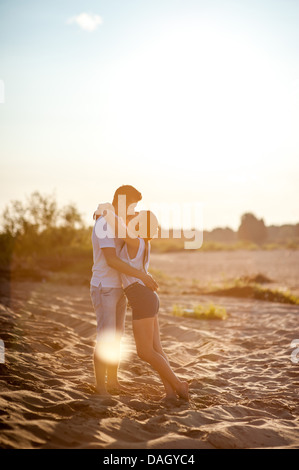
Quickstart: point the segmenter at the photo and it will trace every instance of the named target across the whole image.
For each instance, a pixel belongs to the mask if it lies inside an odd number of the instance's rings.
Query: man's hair
[[[130,185],[122,185],[115,191],[112,204],[114,205],[112,206],[116,206],[118,202],[118,196],[123,195],[124,195],[129,199],[132,201],[136,201],[137,202],[141,200],[142,199],[142,195],[137,189]]]

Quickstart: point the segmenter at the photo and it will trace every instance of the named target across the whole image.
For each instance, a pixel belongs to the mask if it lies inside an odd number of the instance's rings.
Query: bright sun
[[[174,166],[184,155],[198,169],[205,158],[205,169],[215,167],[235,170],[239,165],[240,156],[250,159],[250,163],[258,163],[262,152],[270,152],[287,128],[285,117],[288,103],[284,77],[277,64],[266,58],[262,52],[246,38],[214,27],[198,25],[187,29],[181,28],[167,30],[163,36],[141,47],[132,56],[124,58],[122,62],[117,64],[118,73],[112,74],[109,99],[118,134],[131,146],[131,150],[157,161],[163,168],[166,154]]]

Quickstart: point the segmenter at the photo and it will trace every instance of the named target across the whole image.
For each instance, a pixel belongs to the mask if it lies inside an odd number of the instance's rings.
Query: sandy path
[[[129,392],[119,397],[100,398],[93,393],[93,378],[92,355],[95,336],[95,320],[87,288],[33,283],[20,283],[13,286],[9,297],[8,291],[2,290],[1,323],[1,338],[5,341],[6,362],[0,366],[0,446],[18,448],[215,448],[299,447],[298,365],[290,360],[292,339],[299,338],[298,325],[299,307],[267,302],[226,298],[189,297],[179,298],[162,294],[160,320],[163,345],[177,374],[190,382],[191,403],[179,402],[176,407],[170,408],[161,403],[163,389],[156,374],[136,356],[131,330],[130,315],[128,311],[126,332],[123,342],[123,359],[120,372],[121,381],[129,388]],[[230,316],[224,321],[181,319],[169,314],[174,303],[189,306],[196,302],[211,300],[225,306]]]

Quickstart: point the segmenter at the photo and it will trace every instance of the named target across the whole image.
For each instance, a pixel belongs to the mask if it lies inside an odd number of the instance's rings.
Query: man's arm
[[[108,203],[102,205],[103,207],[103,211],[107,212],[103,216],[111,228],[112,226],[115,231],[115,236],[118,237],[119,235],[119,228],[121,232],[121,236],[127,244],[137,249],[138,249],[139,245],[139,241],[137,235],[137,233],[129,229],[124,222],[122,218],[116,216],[115,212],[109,209],[104,208]]]
[[[102,248],[107,264],[112,268],[129,276],[135,277],[139,279],[148,287],[153,290],[157,290],[158,285],[151,275],[148,274],[141,270],[137,270],[137,269],[131,266],[117,257],[115,248],[109,247]]]

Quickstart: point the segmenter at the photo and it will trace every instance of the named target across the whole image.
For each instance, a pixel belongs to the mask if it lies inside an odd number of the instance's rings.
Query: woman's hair
[[[138,232],[140,237],[148,239],[152,239],[156,234],[158,230],[159,224],[158,225],[158,220],[154,213],[149,210],[144,210],[140,211],[137,217],[139,224],[139,228]]]
[[[118,196],[122,195],[126,195],[124,196],[131,201],[138,202],[142,199],[142,195],[137,189],[130,185],[122,185],[115,191],[112,203],[114,207],[117,206],[118,202]]]

